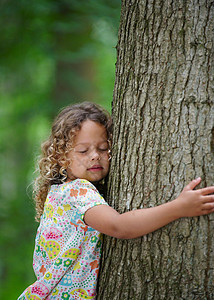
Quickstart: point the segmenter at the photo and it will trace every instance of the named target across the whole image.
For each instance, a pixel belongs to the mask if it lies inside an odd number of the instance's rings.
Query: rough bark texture
[[[121,21],[117,49],[118,55],[113,105],[114,137],[112,161],[109,182],[109,203],[120,212],[146,207],[151,207],[174,199],[189,181],[199,176],[204,180],[200,186],[213,185],[214,165],[214,112],[213,108],[214,90],[214,50],[213,40],[214,32],[214,2],[210,0],[163,1],[123,0],[122,4]],[[132,240],[119,240],[107,237],[104,240],[103,255],[98,292],[98,300],[115,299],[121,300],[130,299],[214,299],[214,214],[205,217],[181,219],[153,233],[141,238]]]

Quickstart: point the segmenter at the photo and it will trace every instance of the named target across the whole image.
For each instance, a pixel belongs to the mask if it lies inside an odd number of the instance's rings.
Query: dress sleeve
[[[95,206],[100,205],[108,205],[108,204],[100,194],[96,188],[93,184],[86,180],[80,179],[78,179],[69,186],[69,193],[66,193],[67,197],[69,198],[65,199],[80,212],[82,220],[84,217],[84,215],[87,210]]]

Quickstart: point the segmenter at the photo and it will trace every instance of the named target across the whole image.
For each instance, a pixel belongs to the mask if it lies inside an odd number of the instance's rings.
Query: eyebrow
[[[88,143],[87,142],[83,143],[79,143],[74,146],[83,145],[88,145],[92,143],[88,142]],[[103,142],[108,142],[108,140],[104,140],[100,142],[97,144],[105,143]]]

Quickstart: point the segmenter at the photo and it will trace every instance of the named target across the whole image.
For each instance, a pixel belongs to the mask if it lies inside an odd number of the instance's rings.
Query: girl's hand
[[[204,188],[196,190],[192,190],[201,182],[201,178],[200,177],[190,182],[183,190],[177,199],[173,200],[175,201],[178,207],[178,212],[179,216],[177,217],[190,217],[199,216],[207,214],[214,212],[214,186]]]

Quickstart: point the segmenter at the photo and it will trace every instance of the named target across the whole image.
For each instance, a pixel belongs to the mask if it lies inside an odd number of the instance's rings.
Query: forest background
[[[14,300],[35,278],[32,267],[32,258],[36,231],[38,224],[34,220],[34,204],[32,198],[32,183],[36,175],[35,170],[36,161],[40,152],[40,144],[49,134],[50,126],[53,118],[63,106],[82,101],[92,101],[100,104],[110,111],[113,91],[115,72],[117,34],[119,25],[120,13],[120,0],[60,0],[34,0],[30,2],[26,0],[14,1],[10,0],[6,1],[2,0],[0,4],[1,15],[0,20],[1,33],[0,38],[0,169],[0,224],[1,228],[0,243],[0,299]]]

